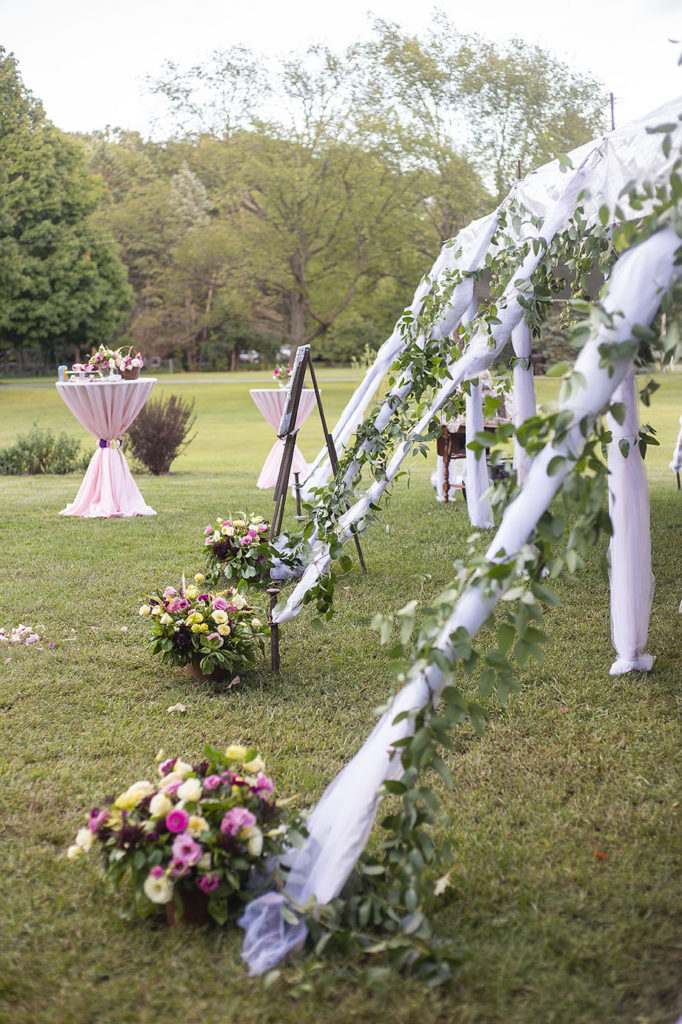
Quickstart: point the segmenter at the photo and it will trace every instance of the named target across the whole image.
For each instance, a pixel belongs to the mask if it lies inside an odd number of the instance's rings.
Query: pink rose
[[[211,774],[203,779],[203,788],[211,790],[217,788],[221,783],[221,777],[215,774]]]
[[[182,808],[174,808],[166,817],[166,826],[171,833],[183,833],[189,822],[189,814]]]
[[[266,792],[270,793],[274,792],[274,784],[270,778],[266,776],[263,772],[259,772],[256,777],[256,782],[253,788],[256,792]]]
[[[227,610],[228,605],[226,600],[222,597],[215,597],[213,604],[213,610]]]
[[[249,828],[256,824],[256,818],[254,814],[246,808],[242,807],[234,807],[224,815],[220,827],[222,833],[229,835],[236,836],[241,830]]]

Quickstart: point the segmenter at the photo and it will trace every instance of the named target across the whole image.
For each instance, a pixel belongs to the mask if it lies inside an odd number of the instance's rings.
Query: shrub
[[[40,428],[36,421],[28,435],[18,434],[14,445],[0,450],[0,474],[5,475],[41,474],[45,473],[64,474],[84,469],[90,460],[90,454],[80,454],[81,442],[62,431],[56,438],[51,428]]]
[[[195,401],[186,402],[174,395],[147,402],[128,430],[126,435],[133,456],[153,474],[158,475],[168,472],[172,462],[193,438],[188,437],[197,417],[192,416]]]

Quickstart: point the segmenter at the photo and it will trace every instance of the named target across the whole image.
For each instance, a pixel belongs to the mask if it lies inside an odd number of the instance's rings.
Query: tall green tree
[[[96,227],[91,217],[102,197],[102,185],[87,169],[83,145],[59,132],[46,118],[42,106],[23,85],[15,58],[0,47],[0,148],[3,157],[0,167],[0,253],[3,269],[0,273],[0,345],[3,349],[31,347],[40,349],[50,362],[102,341],[110,341],[126,323],[132,302],[132,291],[112,237]]]

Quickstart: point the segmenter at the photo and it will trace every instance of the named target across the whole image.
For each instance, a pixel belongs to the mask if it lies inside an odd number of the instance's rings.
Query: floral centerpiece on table
[[[135,351],[133,346],[125,346],[116,350],[115,356],[117,369],[125,379],[135,379],[139,376],[141,368],[144,366],[144,361],[140,353]]]
[[[273,379],[282,387],[287,387],[291,378],[293,371],[292,366],[282,365],[277,365],[273,373]]]
[[[253,584],[269,581],[275,552],[268,539],[269,525],[262,516],[239,512],[234,518],[218,517],[213,525],[207,525],[204,532],[204,545],[209,579],[216,584],[223,576],[229,582],[237,583],[241,580]]]
[[[79,830],[67,856],[74,860],[98,845],[103,857],[103,875],[108,891],[116,891],[129,875],[135,887],[132,909],[143,915],[153,912],[156,905],[173,903],[179,915],[192,910],[192,902],[207,903],[208,914],[221,925],[241,909],[241,904],[258,894],[258,882],[266,878],[269,858],[281,854],[299,834],[298,818],[291,814],[289,827],[283,809],[273,797],[274,783],[264,772],[265,767],[256,750],[234,745],[221,752],[207,745],[204,759],[194,765],[180,758],[170,758],[159,765],[157,782],[137,781],[118,796],[91,810],[87,825]]]
[[[102,344],[98,348],[98,349],[91,353],[84,364],[78,363],[73,365],[73,370],[89,371],[87,372],[99,371],[108,375],[111,371],[115,371],[117,367],[117,355],[116,351]]]
[[[233,588],[211,593],[200,587],[206,578],[200,573],[195,575],[193,583],[187,586],[184,580],[178,589],[168,585],[164,590],[148,596],[139,610],[140,615],[149,619],[153,635],[147,649],[162,656],[163,661],[175,665],[197,665],[203,675],[210,675],[217,671],[235,675],[253,666],[264,650],[268,627],[263,625],[243,595]]]

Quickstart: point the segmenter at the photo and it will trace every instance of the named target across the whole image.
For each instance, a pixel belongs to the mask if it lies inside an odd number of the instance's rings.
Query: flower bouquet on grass
[[[79,830],[66,856],[74,860],[98,845],[103,856],[103,875],[106,891],[115,892],[130,875],[135,893],[124,913],[148,915],[161,903],[169,908],[168,921],[212,919],[221,925],[239,913],[242,904],[257,895],[268,876],[269,859],[300,839],[300,825],[295,811],[286,822],[284,808],[273,798],[274,784],[264,772],[265,766],[255,750],[233,745],[222,752],[207,745],[204,759],[195,765],[176,757],[160,763],[158,782],[138,781],[104,806],[91,810],[87,825]]]
[[[248,604],[245,597],[234,588],[213,592],[204,591],[200,586],[206,577],[197,573],[192,584],[187,586],[184,581],[178,590],[171,586],[148,597],[139,610],[140,615],[149,619],[153,635],[148,647],[153,653],[160,654],[164,662],[196,669],[202,676],[216,678],[235,676],[254,665],[265,648],[265,639],[270,630],[256,617],[255,609]]]
[[[277,365],[273,373],[273,379],[283,388],[287,388],[293,372],[292,366],[282,365]]]
[[[223,578],[237,585],[241,579],[251,585],[269,582],[273,559],[277,555],[268,539],[269,525],[262,516],[239,512],[235,518],[217,518],[214,525],[206,525],[204,542],[208,577],[215,585]]]

